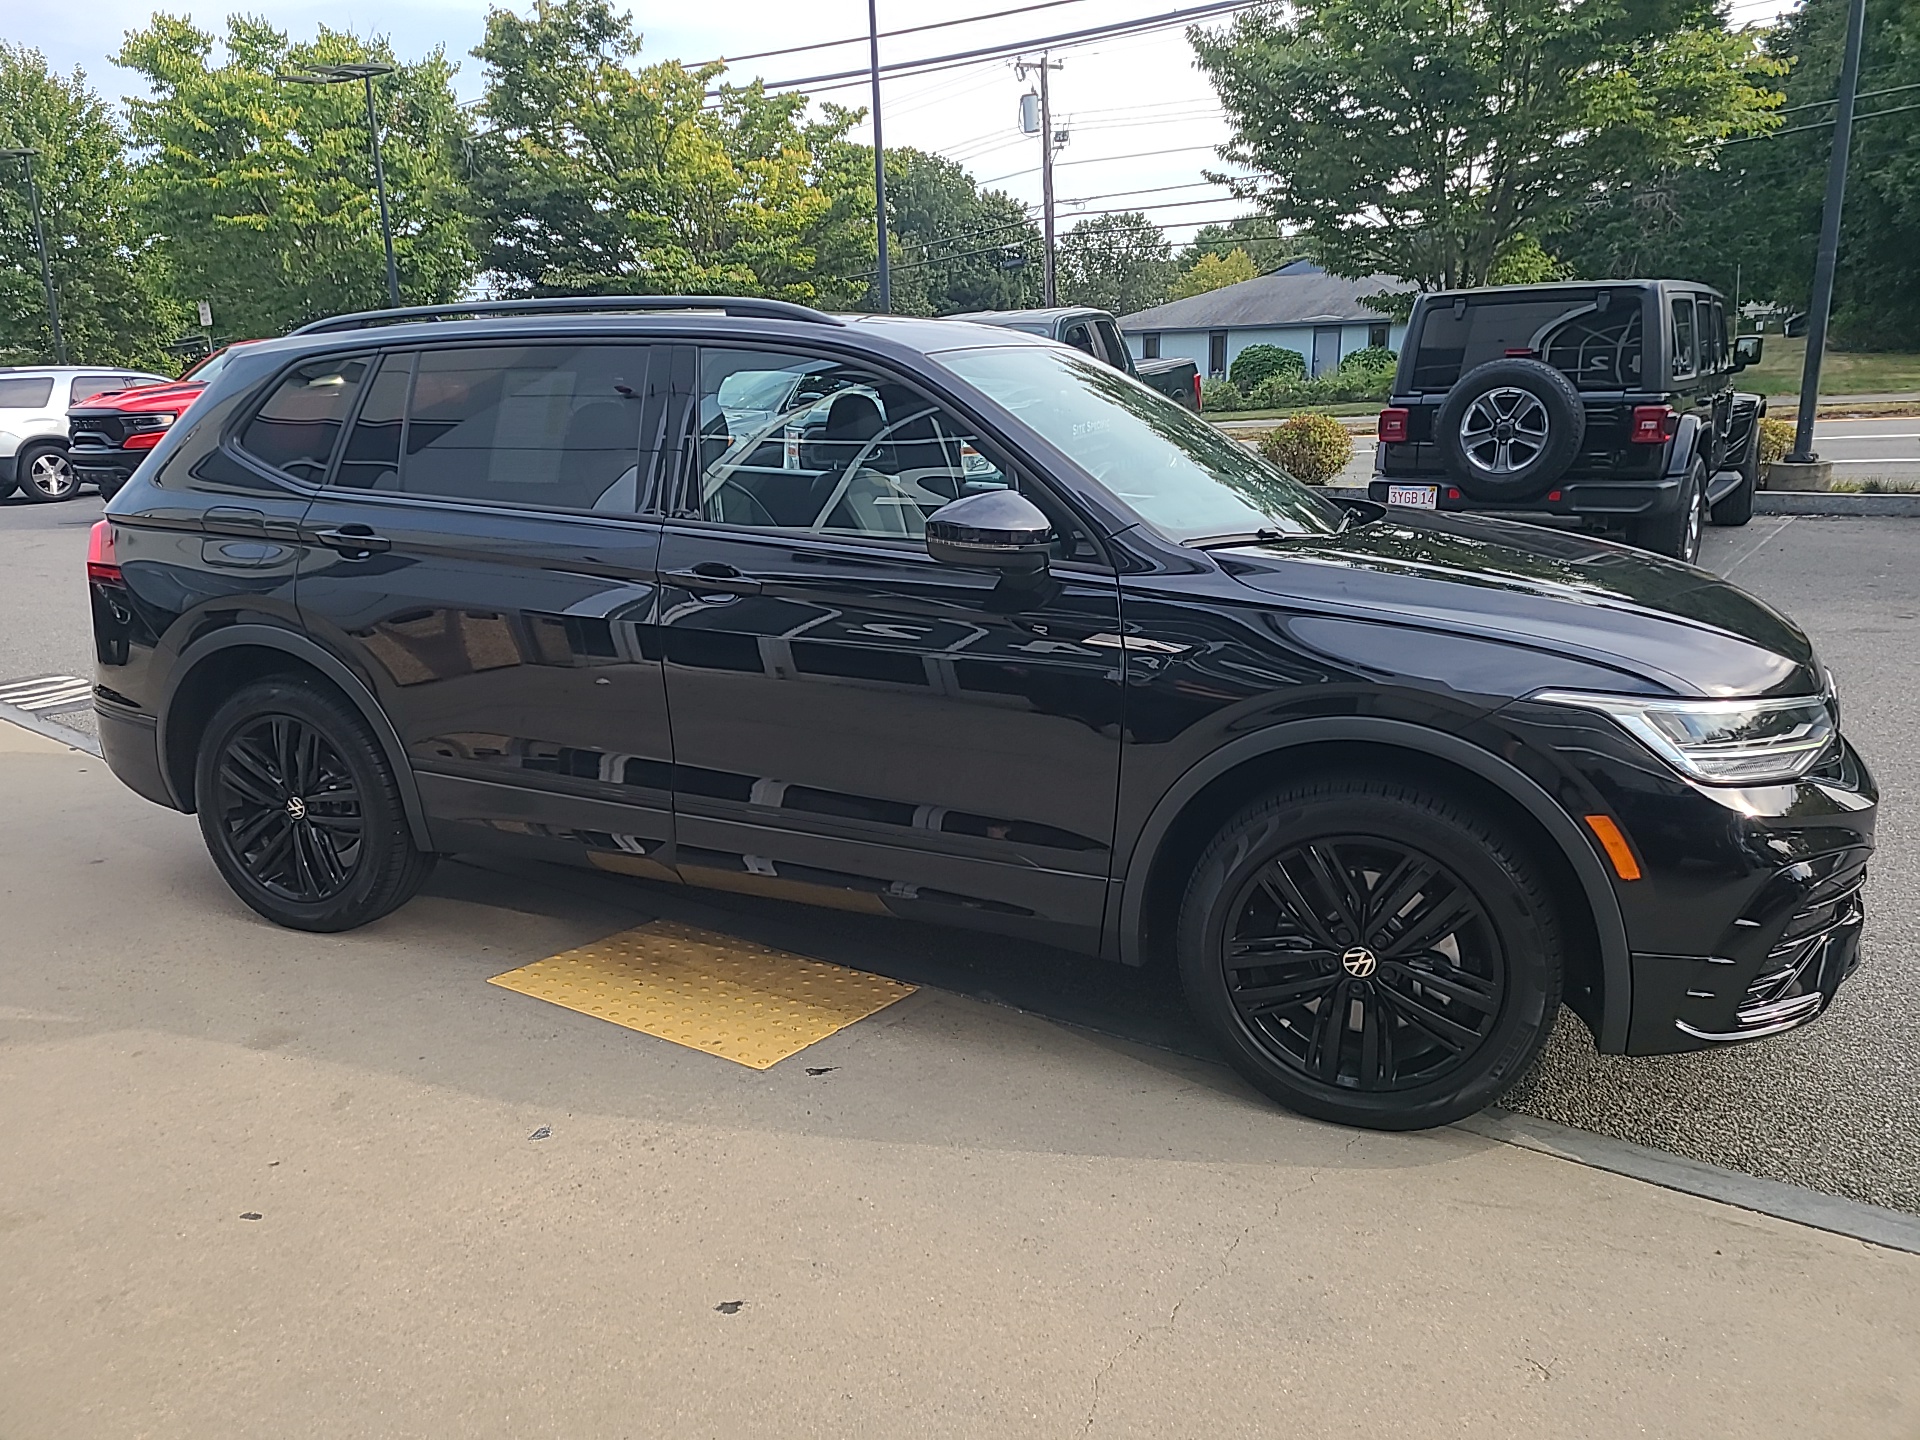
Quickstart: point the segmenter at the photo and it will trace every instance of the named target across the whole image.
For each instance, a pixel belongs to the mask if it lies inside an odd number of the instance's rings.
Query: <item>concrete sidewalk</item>
[[[721,928],[830,960],[969,944],[895,922],[731,903],[541,868],[443,866],[427,896],[365,932],[328,938],[275,931],[237,905],[206,862],[194,822],[137,801],[90,757],[0,724],[0,1436],[1189,1435],[1915,1435],[1920,1421],[1920,1260],[1450,1130],[1407,1137],[1335,1130],[1279,1113],[1216,1067],[928,988],[767,1071],[753,1071],[487,985],[486,977],[655,915]]]

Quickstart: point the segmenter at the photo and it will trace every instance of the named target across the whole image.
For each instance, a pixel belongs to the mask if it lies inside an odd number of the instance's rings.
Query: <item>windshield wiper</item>
[[[1276,529],[1264,528],[1253,531],[1196,537],[1183,542],[1187,547],[1207,550],[1277,540],[1287,538],[1288,533]]]

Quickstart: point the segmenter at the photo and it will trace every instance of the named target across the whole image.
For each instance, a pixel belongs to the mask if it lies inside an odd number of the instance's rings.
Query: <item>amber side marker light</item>
[[[1583,817],[1608,856],[1617,874],[1624,881],[1635,881],[1642,877],[1642,872],[1622,831],[1610,816],[1603,814],[1594,814]]]

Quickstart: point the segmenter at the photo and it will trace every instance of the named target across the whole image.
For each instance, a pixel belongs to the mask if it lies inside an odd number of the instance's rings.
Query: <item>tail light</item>
[[[119,585],[124,583],[122,571],[117,559],[117,551],[113,525],[110,520],[102,519],[93,525],[90,534],[86,566],[89,581],[102,584]]]
[[[1377,433],[1378,440],[1385,443],[1407,443],[1411,413],[1404,407],[1390,407],[1382,410],[1378,418]]]
[[[1665,405],[1639,405],[1632,409],[1629,439],[1633,444],[1662,444],[1677,433],[1679,415],[1670,407]]]
[[[1194,405],[1196,412],[1201,412],[1204,408],[1201,379],[1196,370],[1193,380]]]

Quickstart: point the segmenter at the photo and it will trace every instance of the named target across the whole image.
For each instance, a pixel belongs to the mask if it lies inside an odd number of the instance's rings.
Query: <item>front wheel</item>
[[[1753,512],[1754,498],[1759,486],[1759,436],[1757,431],[1749,439],[1746,455],[1738,469],[1740,483],[1711,507],[1709,517],[1712,524],[1719,527],[1738,527],[1748,524]]]
[[[1562,945],[1558,912],[1523,840],[1464,802],[1396,780],[1355,774],[1294,782],[1232,816],[1200,860],[1182,904],[1177,933],[1179,967],[1189,1003],[1243,1077],[1285,1106],[1316,1118],[1376,1129],[1418,1129],[1450,1123],[1488,1106],[1521,1076],[1545,1042],[1561,1001]]]
[[[42,504],[70,500],[78,492],[78,481],[65,451],[57,446],[46,445],[23,448],[18,458],[17,477],[18,488],[26,499]]]
[[[362,718],[337,694],[292,678],[273,678],[244,687],[219,706],[205,728],[196,766],[196,804],[203,835],[215,864],[241,900],[266,918],[289,928],[325,932],[351,929],[385,915],[412,897],[430,873],[435,856],[415,848],[392,766]]]

